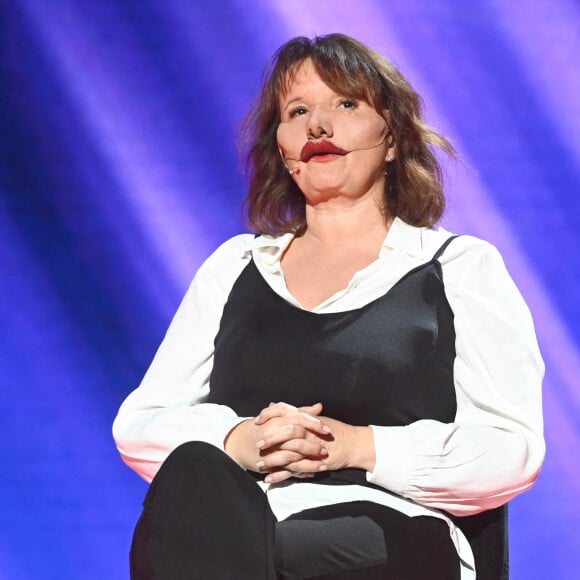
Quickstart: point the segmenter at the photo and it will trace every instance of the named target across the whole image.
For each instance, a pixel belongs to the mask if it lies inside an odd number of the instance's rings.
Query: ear
[[[397,155],[397,148],[391,133],[387,136],[387,142],[388,146],[385,157],[385,162],[390,163],[394,161]]]
[[[388,163],[393,162],[397,155],[397,149],[393,132],[391,128],[391,117],[389,109],[383,109],[383,117],[385,120],[387,127],[387,134],[385,140],[387,146],[387,150],[385,156],[385,162]]]

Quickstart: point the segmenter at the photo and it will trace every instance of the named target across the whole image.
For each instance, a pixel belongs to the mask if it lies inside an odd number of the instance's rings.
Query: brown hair
[[[422,119],[422,100],[397,68],[385,58],[351,37],[341,34],[331,34],[313,38],[297,37],[284,44],[275,54],[264,79],[262,90],[255,105],[244,121],[241,137],[247,148],[246,165],[249,188],[244,204],[249,225],[256,232],[274,235],[284,232],[302,233],[306,229],[304,196],[287,171],[278,150],[276,134],[280,122],[279,99],[286,91],[296,71],[305,60],[310,59],[322,80],[335,91],[346,96],[364,100],[370,104],[384,117],[390,128],[397,150],[396,160],[389,165],[384,197],[387,214],[399,217],[409,224],[417,226],[432,226],[441,218],[445,205],[441,168],[432,150],[433,145],[455,158],[454,149],[448,140],[428,127]]]

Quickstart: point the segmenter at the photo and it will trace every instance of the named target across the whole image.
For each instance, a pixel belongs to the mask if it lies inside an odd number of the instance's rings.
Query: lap
[[[132,571],[144,566],[164,570],[162,578],[208,577],[209,569],[213,578],[231,578],[234,569],[237,578],[273,578],[275,564],[277,580],[431,580],[434,569],[442,580],[459,580],[459,562],[445,521],[430,517],[410,517],[374,502],[356,501],[305,510],[277,523],[269,507],[266,496],[256,484],[254,479],[220,450],[208,444],[193,441],[178,448],[163,465],[146,498],[142,524],[134,539]],[[157,576],[136,573],[133,578],[152,578]],[[181,570],[172,575],[167,572],[170,567]]]
[[[449,535],[449,529],[444,521],[430,517],[411,517],[381,505],[366,501],[356,501],[306,510],[276,524],[275,556],[278,578],[282,580],[303,579],[332,580],[352,580],[363,577],[369,580],[405,579],[410,580],[429,579],[433,577],[433,570],[437,570],[438,578],[449,580],[459,578],[459,561]]]

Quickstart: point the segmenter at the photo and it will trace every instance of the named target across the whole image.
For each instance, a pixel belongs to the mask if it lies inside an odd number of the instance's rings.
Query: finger
[[[254,419],[254,423],[258,425],[266,423],[270,419],[278,417],[288,416],[295,413],[300,413],[317,423],[321,420],[315,415],[321,415],[323,407],[322,403],[318,402],[313,405],[297,408],[287,403],[280,402],[278,403],[270,403],[268,407],[262,410]]]
[[[319,462],[303,461],[290,465],[282,469],[274,470],[267,475],[264,480],[267,483],[278,483],[292,477],[311,477],[318,473],[323,472],[327,470],[327,466]]]
[[[285,468],[290,464],[296,463],[305,458],[298,453],[290,451],[285,451],[281,450],[270,453],[261,457],[256,464],[257,470],[260,472],[270,472],[281,468]]]
[[[317,474],[313,473],[294,473],[290,471],[286,470],[281,470],[268,474],[264,481],[267,483],[279,483],[288,479],[293,478],[308,479],[312,478]]]
[[[279,415],[272,411],[273,417],[268,409],[259,416],[254,419],[254,424],[259,425],[264,424],[274,419],[280,419],[280,425],[297,424],[295,425],[300,425],[312,432],[327,436],[331,434],[331,429],[326,422],[318,418],[305,413],[300,413],[297,409],[294,413],[290,414]],[[276,424],[272,427],[275,428]]]
[[[287,412],[281,412],[277,409],[266,409],[259,414],[254,420],[254,425],[263,425],[273,419],[277,419],[288,418],[291,422],[303,424],[307,424],[309,429],[312,429],[316,431],[320,431],[325,423],[322,422],[319,418],[312,415],[295,410],[291,413]],[[326,433],[330,433],[330,429],[328,426],[325,431]],[[295,417],[301,417],[301,419],[297,421],[294,420]],[[304,421],[308,421],[310,423],[304,423]]]
[[[327,425],[319,421],[313,422],[308,415],[297,414],[290,417],[283,418],[281,424],[272,430],[268,430],[260,440],[255,445],[260,449],[267,449],[293,439],[305,439],[309,434],[313,432],[324,438],[329,435],[330,429]],[[284,418],[292,422],[284,423]]]
[[[274,430],[264,435],[263,438],[256,443],[257,448],[263,450],[268,450],[283,444],[293,439],[302,439],[306,436],[307,430],[302,426],[296,423],[292,423],[279,426],[279,427]]]
[[[298,412],[297,407],[283,402],[273,403],[271,402],[267,408],[262,409],[255,419],[255,424],[261,424],[272,418],[284,416],[289,414]]]
[[[293,452],[298,453],[304,457],[319,457],[328,455],[328,450],[325,446],[323,441],[317,438],[313,440],[309,440],[305,438],[303,439],[293,439],[283,443],[278,447],[282,450],[292,451]]]
[[[272,418],[286,416],[297,412],[305,414],[312,417],[319,415],[322,411],[322,403],[319,402],[311,405],[298,408],[285,402],[280,402],[276,403],[271,403],[257,415],[254,421],[257,424],[262,424]]]
[[[303,426],[306,429],[311,432],[326,436],[331,434],[331,429],[329,425],[322,419],[317,418],[305,413],[299,413],[297,414],[288,416],[288,419]],[[298,418],[298,421],[295,419]]]
[[[268,408],[275,408],[288,412],[295,412],[297,409],[297,407],[291,404],[281,401],[275,403],[271,403]]]
[[[299,407],[298,410],[300,412],[306,413],[310,415],[317,416],[321,414],[323,409],[323,404],[319,402],[312,405]]]
[[[279,483],[288,479],[294,476],[293,472],[286,470],[283,469],[270,473],[265,477],[264,481],[270,484]]]
[[[301,461],[308,459],[322,463],[328,456],[328,451],[318,445],[310,445],[307,452],[281,448],[271,451],[261,452],[260,457],[256,464],[257,471],[271,471],[280,468],[286,468],[291,464],[297,464]]]
[[[283,468],[294,473],[318,473],[323,472],[328,470],[328,466],[324,460],[316,459],[299,459],[301,460],[288,464]]]
[[[280,452],[257,463],[257,472],[263,472],[274,473],[283,470],[291,472],[294,474],[307,473],[318,473],[328,470],[328,466],[323,459],[306,459],[299,457],[294,461],[287,462],[281,458],[286,454]],[[276,456],[280,461],[275,460]]]

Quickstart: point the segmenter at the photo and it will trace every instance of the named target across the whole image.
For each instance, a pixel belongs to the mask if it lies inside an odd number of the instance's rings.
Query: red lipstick
[[[301,150],[300,159],[303,162],[308,162],[313,157],[327,155],[344,155],[348,152],[338,147],[329,141],[324,140],[322,141],[308,141]]]

